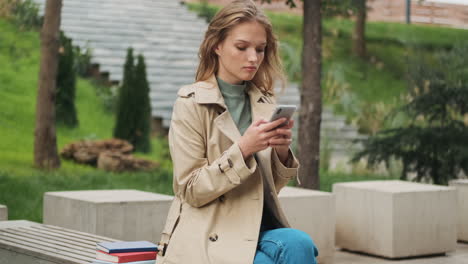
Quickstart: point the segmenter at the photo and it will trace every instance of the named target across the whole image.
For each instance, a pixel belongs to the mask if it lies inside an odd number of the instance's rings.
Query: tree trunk
[[[366,0],[358,0],[357,7],[355,30],[353,37],[354,47],[354,51],[355,55],[361,58],[365,58],[367,54],[366,48],[365,35],[366,18],[367,14],[366,5]]]
[[[60,167],[60,160],[57,151],[55,124],[55,97],[58,59],[59,41],[59,31],[61,15],[62,0],[47,0],[45,9],[44,22],[41,32],[41,58],[37,99],[36,110],[36,123],[35,132],[34,155],[35,166],[39,168],[48,169],[56,168]]]
[[[320,185],[319,176],[320,152],[320,130],[322,106],[321,99],[321,27],[321,0],[305,0],[303,7],[304,14],[303,17],[303,36],[304,42],[303,46],[302,69],[301,101],[299,123],[299,134],[298,155],[301,166],[299,172],[300,186],[305,188],[314,189],[319,189]]]

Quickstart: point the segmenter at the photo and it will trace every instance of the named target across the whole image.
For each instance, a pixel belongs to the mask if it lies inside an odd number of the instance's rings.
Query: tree
[[[47,0],[45,10],[44,23],[41,32],[41,59],[39,77],[37,102],[36,105],[36,120],[34,150],[34,157],[35,167],[50,169],[60,167],[60,160],[57,152],[57,148],[55,124],[55,96],[58,58],[59,40],[59,31],[61,16],[62,0]]]
[[[436,184],[447,184],[450,179],[455,178],[462,172],[468,173],[468,68],[466,62],[468,58],[468,43],[462,45],[458,45],[452,50],[448,52],[442,52],[431,57],[426,57],[422,54],[416,57],[416,61],[410,69],[410,79],[409,92],[412,99],[397,111],[405,113],[410,119],[409,124],[401,127],[388,129],[378,133],[364,142],[364,149],[353,158],[354,162],[368,156],[368,164],[374,165],[384,162],[388,165],[393,158],[401,160],[403,167],[401,178],[406,180],[408,173],[416,173],[416,180],[429,179]]]
[[[78,124],[78,119],[75,105],[76,75],[74,51],[71,39],[67,38],[62,31],[60,34],[60,41],[61,45],[59,51],[59,59],[58,68],[57,85],[56,108],[56,122],[59,124],[63,124],[69,127],[76,127]]]
[[[355,55],[361,58],[365,59],[367,55],[367,51],[365,37],[365,32],[367,16],[367,0],[327,0],[323,1],[322,8],[322,13],[328,17],[333,16],[337,16],[350,17],[351,15],[355,17],[355,24],[354,31],[352,35],[353,43],[353,51]]]
[[[366,0],[353,0],[354,8],[356,15],[356,19],[354,32],[353,37],[353,48],[355,55],[359,57],[364,59],[367,55],[367,51],[365,37],[365,31],[367,15],[367,11]]]
[[[137,61],[135,73],[135,99],[137,103],[138,108],[136,109],[137,115],[135,127],[135,134],[134,145],[136,150],[147,153],[151,150],[150,134],[151,130],[151,108],[149,94],[150,90],[146,74],[146,67],[143,55],[139,55]]]
[[[129,47],[124,68],[124,79],[119,91],[117,111],[117,118],[116,125],[114,129],[114,137],[127,140],[134,146],[136,151],[149,152],[151,148],[150,141],[151,110],[149,96],[149,86],[146,75],[146,68],[143,56],[139,54],[136,68],[134,64],[133,49]]]
[[[298,140],[301,142],[298,146],[298,156],[301,166],[299,172],[300,186],[305,188],[314,189],[319,189],[320,185],[319,175],[320,155],[320,134],[322,107],[321,78],[322,57],[321,56],[322,29],[321,18],[321,0],[307,0],[303,2],[303,37],[302,68],[301,101],[299,117],[299,125]],[[285,0],[288,5],[292,8],[296,6],[295,0]],[[261,0],[268,2],[272,0]]]
[[[134,82],[134,66],[133,49],[129,48],[127,51],[126,61],[124,65],[124,77],[122,83],[119,90],[117,106],[117,117],[116,124],[114,130],[114,137],[128,140],[130,141],[132,137],[132,116],[133,116],[132,112],[135,108],[135,105],[133,105],[133,100],[129,100],[132,96],[132,85]]]

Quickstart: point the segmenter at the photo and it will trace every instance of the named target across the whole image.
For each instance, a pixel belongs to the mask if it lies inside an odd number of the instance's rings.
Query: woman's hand
[[[292,142],[292,129],[294,125],[294,120],[291,119],[287,124],[287,125],[275,129],[278,135],[274,137],[269,140],[269,145],[275,149],[281,162],[285,165],[288,158],[290,145]]]
[[[273,138],[278,136],[278,133],[276,127],[287,120],[285,118],[281,118],[272,122],[268,122],[262,119],[255,121],[250,125],[241,138],[238,143],[244,159],[252,155],[257,152],[265,149],[270,146],[270,140]]]

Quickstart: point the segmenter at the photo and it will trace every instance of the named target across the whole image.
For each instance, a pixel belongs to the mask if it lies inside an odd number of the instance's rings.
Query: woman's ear
[[[218,44],[214,49],[215,53],[219,56],[220,56],[220,45]]]

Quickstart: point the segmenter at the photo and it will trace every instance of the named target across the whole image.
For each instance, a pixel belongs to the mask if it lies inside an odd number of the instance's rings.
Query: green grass
[[[332,192],[332,187],[334,183],[345,182],[363,181],[384,180],[395,180],[399,178],[393,175],[389,176],[385,176],[377,175],[369,173],[346,173],[340,172],[320,171],[320,191]]]

